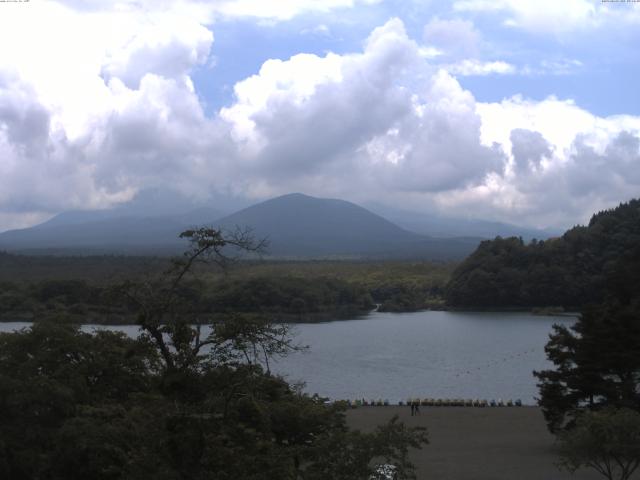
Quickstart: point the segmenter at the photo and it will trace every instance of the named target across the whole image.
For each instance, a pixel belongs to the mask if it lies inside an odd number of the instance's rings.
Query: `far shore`
[[[554,436],[548,432],[541,410],[537,407],[469,408],[459,407],[420,407],[420,415],[412,417],[409,406],[390,406],[386,407],[360,407],[347,411],[347,423],[352,428],[368,431],[386,422],[396,415],[408,426],[427,426],[430,444],[411,453],[411,459],[417,468],[417,479],[422,480],[595,480],[603,478],[594,471],[581,470],[572,475],[568,472],[559,470],[556,464],[558,460],[554,450]],[[638,480],[640,476],[638,472],[631,478]]]
[[[477,313],[524,313],[539,316],[564,317],[580,317],[580,312],[564,311],[559,311],[551,309],[539,308],[526,309],[522,308],[495,308],[491,309],[473,308],[455,308],[436,308],[406,311],[386,311],[378,313],[401,314],[435,311],[443,311]],[[292,314],[282,314],[274,323],[293,324],[304,324],[338,322],[352,320],[366,320],[370,314],[379,312],[376,310],[372,310],[368,312],[354,312],[348,315],[344,314],[335,315],[326,312],[309,314],[304,316]],[[64,323],[83,325],[112,326],[135,326],[136,324],[132,317],[124,316],[115,316],[88,315],[88,321],[79,321],[78,314],[65,319]],[[0,315],[0,323],[34,323],[43,320],[36,320],[34,314],[29,312],[15,312],[17,313]],[[201,325],[206,325],[212,322],[202,322]]]

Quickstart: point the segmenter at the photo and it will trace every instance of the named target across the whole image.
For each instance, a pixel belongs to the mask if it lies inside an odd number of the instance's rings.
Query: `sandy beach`
[[[411,417],[410,407],[391,406],[387,407],[360,407],[347,412],[348,424],[353,428],[367,431],[397,415],[408,425],[420,425],[428,428],[430,445],[412,453],[412,460],[417,467],[419,480],[579,480],[603,479],[597,472],[587,470],[579,471],[572,475],[556,468],[557,456],[553,453],[554,437],[548,432],[540,408],[534,407],[473,408],[469,407],[421,407],[421,415]],[[640,478],[637,471],[634,479]]]

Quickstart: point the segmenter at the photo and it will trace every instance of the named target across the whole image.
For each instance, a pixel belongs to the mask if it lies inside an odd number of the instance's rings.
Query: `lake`
[[[297,342],[310,347],[307,352],[294,354],[271,365],[273,370],[285,376],[291,382],[306,381],[306,391],[337,399],[388,399],[394,403],[409,397],[505,399],[520,399],[526,404],[534,404],[537,390],[532,371],[551,367],[543,350],[554,323],[569,325],[575,322],[575,318],[536,316],[528,313],[462,312],[423,311],[412,313],[372,313],[361,319],[311,324],[300,324],[293,326]],[[134,336],[137,331],[136,326],[100,327],[86,325],[83,329],[105,328],[122,330]],[[8,331],[30,325],[26,323],[0,323],[0,331]]]

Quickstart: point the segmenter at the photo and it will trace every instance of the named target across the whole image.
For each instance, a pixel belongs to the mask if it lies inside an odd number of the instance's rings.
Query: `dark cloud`
[[[514,161],[515,168],[519,174],[525,174],[532,171],[537,171],[540,167],[542,161],[545,157],[550,159],[553,153],[553,148],[549,142],[538,132],[525,129],[513,129],[510,135],[510,140],[512,145],[511,150]]]

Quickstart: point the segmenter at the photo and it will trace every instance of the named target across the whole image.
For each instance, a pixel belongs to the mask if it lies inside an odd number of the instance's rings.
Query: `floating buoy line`
[[[453,376],[457,378],[468,375],[471,375],[477,372],[485,370],[496,367],[498,365],[506,363],[523,357],[539,350],[536,348],[532,348],[523,351],[506,356],[500,359],[497,359],[488,363],[462,370],[458,370]]]
[[[350,407],[355,408],[363,406],[420,406],[439,407],[443,406],[466,407],[519,407],[523,406],[522,400],[484,399],[438,398],[409,398],[405,401],[391,402],[387,399],[367,399],[363,397],[353,400],[334,400],[329,403],[343,403]],[[526,350],[510,354],[487,363],[470,368],[456,371],[453,376],[457,378],[473,374],[487,369],[494,368],[498,365],[516,360],[530,354],[537,352],[539,348],[531,348]]]

